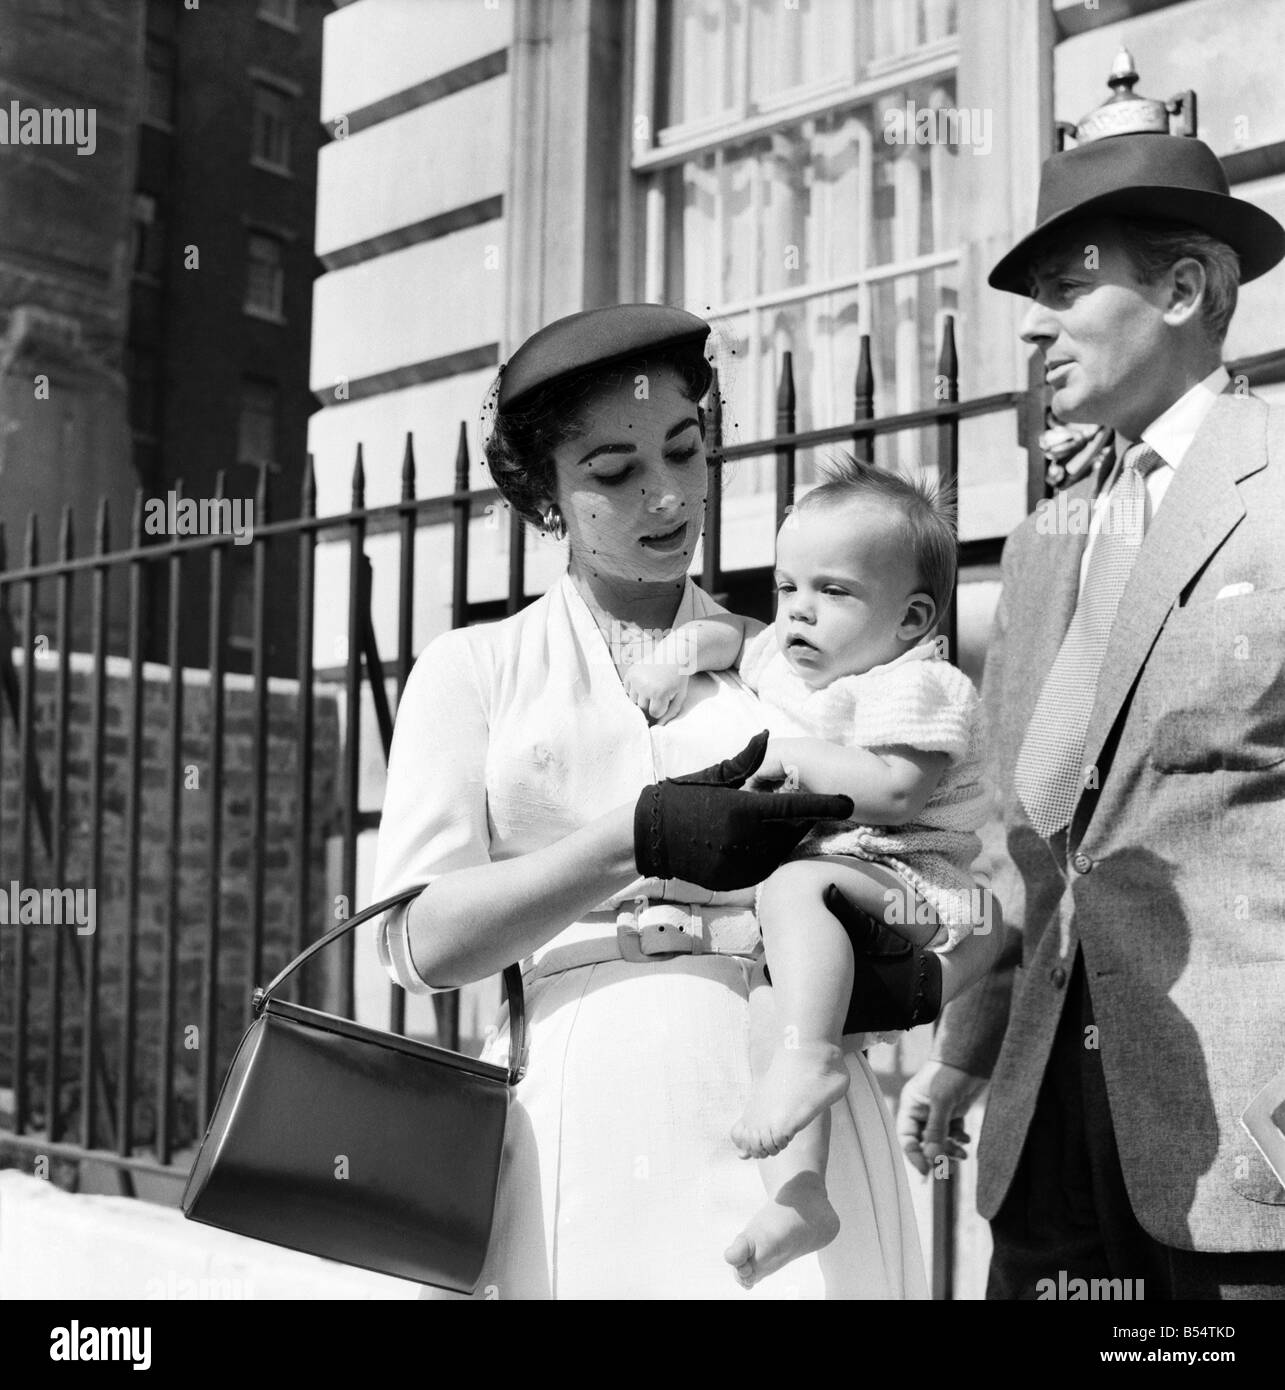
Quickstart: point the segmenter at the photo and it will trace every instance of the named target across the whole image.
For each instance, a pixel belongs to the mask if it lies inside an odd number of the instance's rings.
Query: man
[[[1239,1120],[1252,1099],[1285,1068],[1285,416],[1228,379],[1220,349],[1241,283],[1266,272],[1285,255],[1285,229],[1260,209],[1230,196],[1219,160],[1196,138],[1130,132],[1083,143],[1045,162],[1036,228],[991,271],[991,286],[1032,297],[1020,335],[1042,352],[1055,415],[1114,428],[1114,463],[1038,509],[1009,538],[983,690],[1003,832],[991,876],[1011,929],[995,974],[945,1010],[930,1061],[904,1092],[898,1131],[916,1167],[963,1152],[962,1114],[991,1079],[979,1153],[978,1207],[995,1236],[988,1298],[1037,1298],[1075,1278],[1141,1279],[1144,1298],[1285,1297],[1285,1191]]]

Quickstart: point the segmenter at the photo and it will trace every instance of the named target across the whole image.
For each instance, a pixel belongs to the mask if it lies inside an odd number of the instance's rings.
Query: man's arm
[[[996,962],[987,975],[944,1008],[934,1034],[932,1059],[976,1077],[989,1077],[997,1060],[1008,1019],[1014,971],[1021,960],[1025,897],[1023,881],[1008,853],[999,789],[1000,748],[999,731],[1002,727],[1009,596],[1018,593],[1012,541],[1004,547],[1001,590],[986,651],[981,693],[986,778],[995,800],[992,817],[982,831],[982,851],[973,866],[974,876],[992,889],[1004,906],[1003,934]]]

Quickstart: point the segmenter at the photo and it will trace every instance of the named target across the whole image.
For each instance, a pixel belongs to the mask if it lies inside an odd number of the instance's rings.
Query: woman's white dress
[[[721,1252],[766,1198],[758,1163],[741,1161],[728,1135],[750,1092],[747,991],[752,964],[739,956],[706,954],[634,964],[616,960],[533,977],[527,988],[531,1064],[511,1107],[494,1231],[478,1298],[926,1298],[924,1273],[903,1163],[877,1082],[855,1044],[847,1057],[853,1085],[833,1111],[828,1187],[843,1227],[837,1239],[819,1254],[800,1259],[747,1293],[738,1288]],[[566,574],[542,598],[504,622],[448,632],[433,641],[415,664],[398,713],[376,861],[375,900],[454,869],[525,855],[636,797],[643,786],[732,756],[759,729],[797,733],[756,699],[733,672],[696,674],[677,718],[653,728],[624,691],[603,635]],[[676,881],[640,879],[601,906],[645,896],[686,902],[752,905],[754,889],[717,893]],[[380,959],[394,979],[412,992],[428,992],[409,960],[404,909],[375,924]],[[689,580],[675,622],[723,611]],[[542,951],[585,936],[586,924],[571,924]],[[504,1028],[485,1054],[501,1062],[508,1053]]]

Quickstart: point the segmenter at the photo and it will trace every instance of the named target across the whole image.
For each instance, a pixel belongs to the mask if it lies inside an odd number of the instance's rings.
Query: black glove
[[[942,975],[940,958],[935,953],[910,944],[869,915],[852,906],[833,883],[824,890],[823,902],[845,929],[854,951],[854,985],[843,1030],[844,1034],[905,1029],[937,1019],[941,1007]]]
[[[648,877],[679,879],[718,891],[754,885],[768,876],[794,849],[818,819],[848,819],[854,810],[850,798],[798,792],[782,793],[739,790],[763,760],[770,734],[763,730],[734,759],[644,788],[636,804],[634,820],[635,860],[640,873]]]

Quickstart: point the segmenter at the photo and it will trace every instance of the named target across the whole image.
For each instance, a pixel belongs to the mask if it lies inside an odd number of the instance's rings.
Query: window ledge
[[[269,12],[258,10],[256,14],[256,18],[283,32],[297,35],[300,31],[298,24],[284,19]]]
[[[252,155],[250,161],[252,167],[292,181],[297,177],[289,166],[275,164],[256,155]]]
[[[283,315],[277,312],[265,310],[253,305],[245,304],[242,311],[246,316],[254,318],[260,321],[269,323],[279,326],[285,326],[287,321]]]

